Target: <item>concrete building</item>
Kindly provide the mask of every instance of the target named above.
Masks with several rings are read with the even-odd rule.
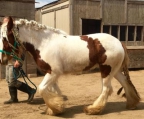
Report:
[[[129,67],[132,68],[144,68],[144,14],[144,1],[140,0],[58,0],[56,1],[51,3],[44,6],[36,10],[36,18],[39,18],[38,22],[52,27],[61,29],[68,33],[68,34],[75,35],[81,35],[93,33],[97,33],[102,32],[111,34],[119,39],[119,40],[127,45],[129,55],[130,59],[130,63]]]

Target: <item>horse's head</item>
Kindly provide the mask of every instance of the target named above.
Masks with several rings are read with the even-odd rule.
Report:
[[[17,55],[19,51],[18,52],[18,47],[16,41],[13,30],[14,28],[14,22],[12,18],[10,17],[5,17],[1,26],[1,30],[0,35],[1,33],[0,38],[0,60],[2,64],[7,64],[8,60],[9,60],[13,57],[17,57],[16,53]]]

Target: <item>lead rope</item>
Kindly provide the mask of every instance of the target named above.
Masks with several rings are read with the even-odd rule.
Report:
[[[16,68],[13,67],[13,74],[14,74],[14,78],[17,80],[21,76],[23,77],[24,81],[28,85],[28,83],[27,82],[26,79],[35,87],[35,92],[31,92],[31,93],[35,93],[37,91],[37,88],[35,84],[28,77],[22,68],[22,67],[20,67],[16,69]],[[17,72],[18,74],[16,74]],[[18,69],[18,71],[17,70]],[[25,79],[25,78],[27,78]]]

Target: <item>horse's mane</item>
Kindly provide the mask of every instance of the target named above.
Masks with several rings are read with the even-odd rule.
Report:
[[[25,24],[25,26],[38,31],[39,30],[46,30],[47,29],[55,33],[60,34],[67,35],[67,33],[61,30],[53,28],[54,27],[49,27],[45,25],[41,24],[40,24],[37,22],[33,20],[27,21],[29,20],[24,19],[20,19],[20,20],[15,21],[15,24],[19,26],[24,26]]]

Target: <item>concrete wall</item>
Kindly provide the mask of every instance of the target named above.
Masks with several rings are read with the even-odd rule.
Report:
[[[43,22],[41,21],[42,17],[41,19],[42,16],[40,7],[39,9],[37,9],[39,8],[35,9],[35,21],[37,21],[39,23]]]
[[[34,4],[35,0],[21,0],[21,2],[4,1],[1,1],[0,4],[0,16],[13,16],[17,18],[25,18],[29,20],[31,20],[35,18],[35,8],[34,10],[35,5]],[[30,3],[31,2],[33,3]]]
[[[70,29],[69,25],[70,23],[69,14],[70,16],[69,9],[69,1],[62,1],[64,2],[60,2],[58,5],[58,3],[55,5],[50,7],[46,7],[41,9],[42,15],[42,24],[44,24],[48,26],[60,29],[64,31],[69,34],[70,34]]]

